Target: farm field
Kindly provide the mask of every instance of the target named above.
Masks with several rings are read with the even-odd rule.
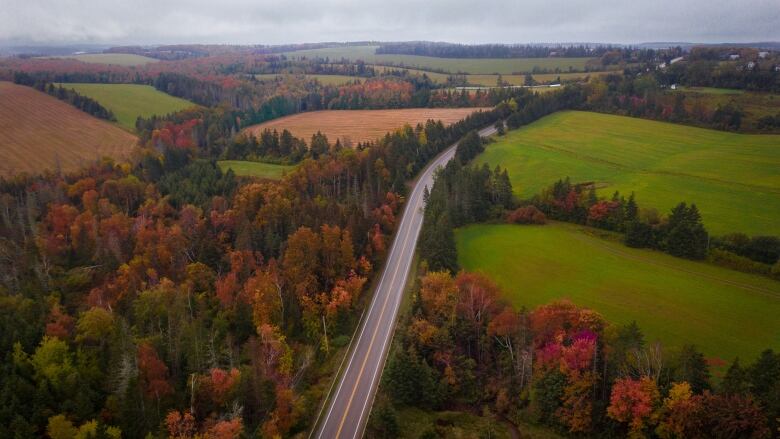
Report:
[[[445,58],[411,55],[383,54],[375,54],[376,46],[349,46],[345,47],[322,48],[287,52],[284,54],[290,58],[328,58],[333,62],[341,59],[356,60],[362,60],[368,63],[388,63],[426,70],[441,70],[452,73],[492,74],[493,73],[508,74],[533,71],[534,68],[552,70],[558,69],[563,72],[583,70],[593,58],[489,58],[483,59]]]
[[[532,307],[563,298],[598,311],[610,322],[621,324],[636,320],[648,341],[658,340],[668,347],[677,347],[687,343],[696,344],[708,357],[715,356],[730,362],[736,355],[748,362],[766,348],[780,349],[780,282],[764,277],[742,273],[704,263],[685,260],[650,250],[628,248],[621,243],[598,236],[606,232],[564,223],[554,223],[542,226],[494,225],[474,225],[457,230],[456,237],[460,265],[466,270],[483,272],[496,281],[514,305]]]
[[[633,118],[595,113],[568,111],[554,114],[515,131],[491,145],[474,161],[507,167],[517,196],[528,198],[560,179],[569,176],[573,182],[596,182],[601,196],[608,196],[617,190],[627,196],[633,191],[641,208],[653,207],[665,214],[680,201],[696,203],[710,232],[717,235],[733,232],[752,234],[780,234],[780,157],[780,136],[738,134]]]
[[[663,99],[662,103],[666,105],[673,105],[677,94],[681,93],[685,94],[684,105],[688,112],[696,111],[696,106],[711,109],[715,109],[718,105],[723,106],[731,104],[743,110],[742,129],[757,131],[757,124],[759,119],[765,116],[775,116],[780,114],[780,94],[758,92],[730,89],[698,87],[678,87],[678,90],[668,90],[662,95]],[[780,133],[780,129],[776,129],[774,133]]]
[[[147,118],[153,115],[161,116],[197,105],[189,101],[172,96],[157,90],[153,86],[136,84],[106,84],[84,83],[62,83],[63,87],[75,89],[78,93],[94,99],[114,113],[120,126],[131,131],[135,130],[136,119],[140,116]]]
[[[691,93],[711,94],[718,95],[736,95],[743,94],[745,90],[720,88],[706,87],[679,86],[678,86],[676,89]]]
[[[115,125],[93,117],[51,96],[28,87],[0,81],[0,176],[11,176],[19,172],[38,173],[48,169],[53,170],[59,167],[65,171],[74,170],[81,166],[105,156],[120,158],[127,156],[137,141],[136,137]]]
[[[603,76],[614,72],[608,72],[590,72],[558,73],[532,74],[533,79],[538,82],[542,83],[554,81],[560,78],[561,81],[572,81],[584,79],[590,76]],[[478,74],[476,75],[467,75],[467,80],[469,84],[480,86],[495,86],[497,83],[498,75],[492,75]],[[510,85],[525,85],[525,75],[502,75],[502,80]]]
[[[315,79],[324,85],[338,86],[357,81],[361,82],[365,80],[365,78],[342,75],[310,74],[303,75],[292,75],[297,77],[303,76],[308,79]],[[254,77],[261,81],[266,80],[274,81],[278,76],[286,76],[286,74],[255,74]]]
[[[383,136],[388,132],[399,128],[406,124],[414,125],[425,122],[429,119],[440,120],[446,125],[460,120],[474,112],[485,108],[416,108],[410,109],[376,110],[329,110],[301,113],[276,119],[260,124],[246,128],[256,135],[266,129],[281,131],[286,128],[295,136],[304,139],[308,143],[313,135],[319,130],[326,135],[331,143],[338,138],[344,143],[356,144],[360,142],[373,141]]]
[[[134,54],[114,53],[101,53],[97,54],[89,54],[69,55],[53,57],[51,58],[58,58],[75,59],[84,62],[102,64],[111,64],[123,66],[135,66],[159,62],[157,59]]]
[[[224,172],[231,168],[237,176],[245,176],[269,179],[280,179],[286,173],[295,168],[295,166],[282,165],[269,163],[245,161],[232,160],[218,161],[219,168]]]

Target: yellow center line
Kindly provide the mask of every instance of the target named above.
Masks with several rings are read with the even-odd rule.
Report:
[[[356,380],[349,398],[348,403],[340,422],[336,435],[336,437],[340,437],[345,421],[361,379],[363,373],[377,334],[379,329],[381,320],[386,308],[390,294],[389,288],[388,289],[381,311],[370,341],[369,346],[360,368],[359,374]],[[396,267],[389,285],[392,286],[396,278],[399,269],[402,264],[399,262]],[[405,248],[409,238],[412,227],[410,226],[407,231],[401,249]],[[410,211],[412,214],[417,207],[416,204],[414,208]],[[413,224],[413,215],[410,220]]]

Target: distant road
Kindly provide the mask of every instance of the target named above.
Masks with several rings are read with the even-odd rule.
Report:
[[[407,200],[406,206],[385,266],[363,323],[352,343],[353,347],[347,364],[316,433],[316,437],[325,439],[336,438],[354,439],[362,436],[382,372],[392,336],[399,307],[407,280],[423,220],[423,195],[425,187],[432,187],[435,170],[445,165],[454,157],[456,145],[452,145],[437,157],[421,174]],[[478,131],[481,136],[486,137],[496,133],[494,126]]]

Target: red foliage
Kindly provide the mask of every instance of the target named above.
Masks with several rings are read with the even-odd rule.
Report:
[[[197,433],[195,419],[189,411],[182,413],[176,410],[172,410],[166,415],[165,424],[168,430],[170,438],[179,439],[191,439]]]
[[[545,214],[533,205],[526,206],[521,207],[511,212],[507,215],[507,222],[521,224],[546,224],[546,218]]]
[[[70,336],[73,330],[74,320],[70,315],[63,311],[59,303],[53,305],[48,318],[48,322],[46,325],[46,335],[57,337],[63,340],[67,340]]]
[[[633,435],[639,434],[648,424],[658,403],[659,393],[655,382],[650,377],[644,377],[639,380],[628,378],[619,379],[613,384],[607,415],[619,422],[628,424]]]
[[[160,360],[156,351],[151,345],[145,343],[138,346],[138,365],[141,383],[144,393],[147,398],[161,398],[172,393],[173,389],[167,378],[168,372],[168,368],[162,360]]]

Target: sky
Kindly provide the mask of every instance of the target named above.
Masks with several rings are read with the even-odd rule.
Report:
[[[465,43],[512,43],[571,42],[630,43],[665,41],[702,43],[780,41],[780,0],[421,0],[323,0],[319,1],[283,0],[0,0],[0,42],[24,44],[178,44],[183,43],[272,44],[333,41],[398,41],[423,40]]]

